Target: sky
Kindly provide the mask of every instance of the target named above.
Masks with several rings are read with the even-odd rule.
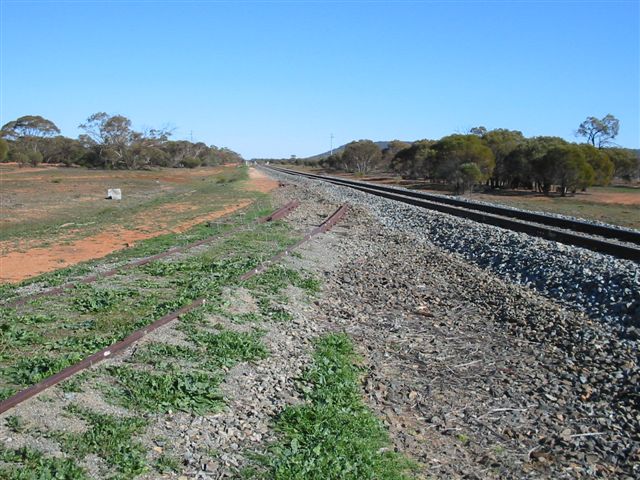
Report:
[[[136,128],[171,127],[174,139],[187,139],[230,148],[249,158],[306,157],[353,140],[434,139],[453,133],[464,133],[474,126],[520,130],[527,136],[552,135],[576,141],[574,133],[585,117],[612,114],[620,120],[619,146],[640,148],[640,1],[174,1],[0,1],[0,124],[25,115],[41,115],[55,122],[65,136],[77,137],[79,124],[96,111],[126,115]]]

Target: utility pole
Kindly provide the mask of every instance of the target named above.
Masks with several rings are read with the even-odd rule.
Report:
[[[191,129],[190,134],[190,142],[193,143],[193,132]]]
[[[330,155],[333,155],[333,140],[334,136],[332,132],[330,135]]]

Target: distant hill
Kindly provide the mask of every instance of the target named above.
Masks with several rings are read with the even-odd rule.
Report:
[[[310,161],[314,161],[323,159],[329,157],[332,152],[328,151],[327,152],[304,158],[301,160]],[[386,148],[390,141],[378,141],[374,142],[381,150]],[[333,148],[333,154],[342,152],[346,148],[346,144],[339,147]]]

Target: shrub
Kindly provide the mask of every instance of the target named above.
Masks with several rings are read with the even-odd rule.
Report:
[[[195,168],[201,165],[201,161],[199,158],[189,157],[191,158],[186,158],[182,161],[182,165],[186,168]]]

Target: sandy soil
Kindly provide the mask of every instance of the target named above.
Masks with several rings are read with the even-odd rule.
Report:
[[[279,186],[279,182],[269,177],[263,173],[254,168],[249,168],[249,175],[250,181],[247,185],[247,190],[252,191],[258,191],[263,193],[267,193],[273,190]]]
[[[0,259],[0,282],[16,283],[31,277],[93,259],[101,258],[115,251],[132,246],[142,240],[169,233],[178,233],[186,230],[195,225],[222,217],[246,206],[251,202],[247,200],[242,201],[206,215],[200,216],[180,224],[176,227],[167,230],[162,223],[154,222],[149,222],[133,229],[127,229],[120,227],[75,241],[65,245],[56,245],[44,248],[31,248],[26,251],[12,251]]]
[[[77,237],[81,230],[73,225],[51,246],[42,246],[42,238],[22,238],[18,241],[12,240],[0,242],[0,282],[16,283],[28,278],[93,259],[101,258],[115,251],[130,247],[142,240],[169,233],[179,233],[201,223],[213,220],[250,205],[251,200],[239,199],[217,211],[195,216],[178,224],[170,223],[167,213],[188,212],[199,208],[187,201],[164,205],[135,216],[126,223],[132,227],[116,226],[79,239]],[[51,205],[46,205],[44,211],[38,206],[30,205],[28,192],[21,192],[21,205],[8,207],[3,201],[3,208],[10,213],[5,225],[35,216],[40,217],[53,214],[64,200],[55,196],[69,186],[65,185],[50,184],[52,168],[26,168],[9,170],[5,167],[0,169],[2,176],[9,174],[23,174],[36,185],[39,181],[53,195]],[[113,183],[115,179],[129,180],[137,178],[154,182],[187,183],[234,166],[227,166],[206,171],[199,169],[155,172],[115,172],[111,174],[91,173],[91,183],[78,183],[78,189],[95,189],[95,179],[102,179]],[[268,192],[278,187],[278,183],[252,167],[249,171],[249,179],[243,187],[246,191]],[[64,183],[74,179],[86,181],[89,171],[79,169],[77,173],[65,169]],[[20,188],[13,188],[12,193],[20,192]],[[76,202],[82,201],[80,197],[69,201]],[[31,195],[35,194],[34,189],[30,187]]]

